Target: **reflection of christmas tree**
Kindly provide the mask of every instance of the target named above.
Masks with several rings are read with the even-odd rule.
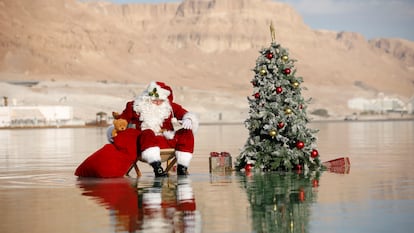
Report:
[[[311,175],[307,175],[291,173],[278,174],[272,173],[268,173],[262,174],[256,173],[252,176],[241,176],[241,180],[242,184],[246,190],[251,207],[253,230],[255,232],[307,232],[309,220],[311,204],[316,201],[316,189],[319,183],[318,178],[319,174],[312,173]]]
[[[294,65],[294,61],[289,56],[288,51],[279,44],[273,41],[270,47],[261,50],[254,69],[255,75],[251,82],[254,90],[253,97],[248,98],[250,108],[249,113],[249,118],[244,122],[249,131],[249,137],[243,149],[236,162],[236,168],[239,170],[244,168],[248,169],[251,167],[259,168],[263,170],[280,170],[305,169],[318,170],[321,166],[318,152],[315,147],[316,139],[314,135],[317,131],[306,126],[309,121],[306,113],[307,103],[310,101],[305,101],[301,94],[303,78],[296,76]],[[274,32],[271,25],[272,39],[274,39]]]

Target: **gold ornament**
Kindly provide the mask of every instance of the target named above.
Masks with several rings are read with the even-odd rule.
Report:
[[[277,131],[275,130],[271,130],[270,129],[269,134],[273,139],[277,134]]]
[[[286,108],[285,110],[285,114],[291,114],[292,112],[293,111],[289,108]]]
[[[266,76],[267,72],[265,69],[261,69],[260,71],[260,75],[264,76],[265,74]]]
[[[299,87],[299,83],[297,82],[293,82],[292,84],[294,88],[295,88]]]
[[[284,55],[283,54],[282,59],[285,63],[288,59],[288,56],[287,55]]]

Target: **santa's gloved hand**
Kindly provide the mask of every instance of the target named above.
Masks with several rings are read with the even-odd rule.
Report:
[[[191,119],[185,118],[187,119],[183,119],[182,123],[182,127],[185,129],[192,129],[192,123]]]
[[[175,132],[173,131],[166,130],[168,131],[163,131],[163,136],[167,139],[173,139],[175,135]]]

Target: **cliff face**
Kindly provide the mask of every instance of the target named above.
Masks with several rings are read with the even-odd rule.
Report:
[[[399,61],[401,61],[404,66],[414,69],[414,51],[413,42],[399,39],[386,39],[382,38],[380,39],[374,39],[369,41],[370,44],[375,47],[392,56]]]
[[[381,92],[409,97],[414,93],[414,42],[397,39],[382,39],[367,41],[361,34],[349,32],[315,31],[305,25],[300,15],[288,5],[270,0],[185,0],[179,3],[117,5],[104,2],[82,2],[74,0],[0,0],[0,80],[9,80],[11,74],[25,80],[102,80],[122,82],[147,82],[151,80],[162,80],[174,85],[232,93],[239,97],[250,94],[250,81],[259,49],[270,44],[269,24],[272,20],[276,29],[276,40],[289,50],[291,58],[297,59],[298,74],[304,77],[305,85],[311,89],[309,93],[321,107],[329,107],[325,97],[334,95],[334,104],[346,104],[346,100],[357,95],[371,95]]]

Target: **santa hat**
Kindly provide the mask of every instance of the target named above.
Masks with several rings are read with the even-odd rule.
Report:
[[[162,82],[156,82],[152,81],[148,86],[145,91],[145,94],[149,96],[152,99],[169,100],[171,103],[173,100],[173,95],[171,87]]]

